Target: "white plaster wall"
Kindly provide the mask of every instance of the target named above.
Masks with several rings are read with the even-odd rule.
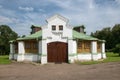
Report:
[[[92,41],[91,44],[91,52],[93,53],[97,53],[97,41]]]
[[[14,53],[14,44],[12,42],[10,45],[10,53],[14,54],[12,53]]]
[[[98,60],[98,56],[99,55],[95,54],[93,55],[92,56],[92,60],[95,60],[93,61]]]
[[[103,42],[102,44],[102,48],[100,49],[102,49],[102,53],[105,53],[105,43]]]
[[[14,59],[14,55],[15,51],[14,44],[12,42],[10,45],[10,50],[9,59]]]
[[[103,53],[103,59],[106,59],[106,53]]]
[[[47,62],[47,56],[42,56],[41,59],[41,64],[46,64]]]
[[[73,40],[73,42],[72,53],[77,53],[77,44],[76,40]]]
[[[101,53],[98,53],[98,59],[102,59],[102,57]]]
[[[36,54],[25,54],[24,57],[24,61],[38,61],[38,55]]]
[[[17,59],[18,54],[14,54],[14,60],[18,60]]]
[[[78,59],[76,60],[91,60],[91,54],[89,53],[87,54],[78,54],[76,58]]]
[[[10,52],[9,57],[10,60],[13,59],[13,53],[12,55]]]
[[[74,63],[75,59],[75,56],[68,56],[69,58],[69,63]]]
[[[47,55],[47,44],[46,40],[42,40],[42,54]]]
[[[42,40],[42,49],[41,60],[41,64],[46,64],[47,62],[47,44],[46,40]]]
[[[24,54],[18,54],[17,59],[17,61],[24,61]]]
[[[67,43],[68,40],[67,39],[63,39],[59,38],[61,39],[56,40],[58,39],[47,39],[46,41],[47,43],[54,42],[63,42]]]
[[[72,28],[69,26],[67,26],[67,23],[62,20],[58,18],[56,18],[54,19],[49,22],[48,23],[43,29],[42,31],[43,39],[47,39],[48,40],[47,43],[57,41],[66,42],[68,37],[71,38],[72,38]],[[52,25],[56,25],[56,31],[52,31]],[[59,31],[59,25],[63,25],[63,31]]]
[[[75,59],[80,60],[97,60],[101,59],[101,54],[100,53],[96,54],[93,54],[90,53],[86,54],[78,54]]]
[[[38,51],[40,55],[42,52],[42,40],[38,42],[38,48],[39,50]]]
[[[25,46],[24,42],[23,41],[19,41],[18,44],[18,53],[20,54],[24,54],[25,52],[24,46]]]
[[[68,55],[74,54],[73,53],[73,40],[68,40]]]

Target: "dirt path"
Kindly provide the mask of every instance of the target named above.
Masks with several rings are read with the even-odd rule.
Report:
[[[69,64],[55,64],[39,65],[35,65],[27,63],[13,63],[9,65],[0,65],[0,80],[120,80],[120,62],[114,62],[112,63],[107,63],[91,65],[85,65]]]

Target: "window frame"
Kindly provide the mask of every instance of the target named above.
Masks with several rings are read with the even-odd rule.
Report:
[[[33,43],[33,49],[38,49],[38,45],[37,42],[33,42],[32,45]]]
[[[59,31],[63,31],[63,25],[59,25]]]
[[[25,42],[25,49],[31,49],[31,43],[27,42]]]
[[[56,31],[56,25],[52,25],[52,31]]]
[[[89,41],[85,41],[84,43],[84,47],[85,49],[89,49],[91,47],[91,43]]]
[[[82,48],[82,45],[83,41],[79,41],[79,39],[77,45],[78,48]]]
[[[101,49],[101,43],[99,42],[97,42],[97,49]]]

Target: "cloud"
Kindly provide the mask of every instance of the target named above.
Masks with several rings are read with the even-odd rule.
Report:
[[[1,0],[0,3],[1,6],[0,11],[0,23],[6,23],[12,27],[19,35],[29,34],[30,31],[30,27],[33,23],[33,25],[42,25],[46,24],[45,20],[50,17],[50,16],[55,14],[58,13],[69,19],[70,22],[69,22],[72,26],[81,25],[85,25],[87,34],[88,33],[93,32],[99,29],[101,29],[105,27],[113,26],[115,24],[120,23],[120,15],[119,17],[120,11],[120,0],[74,0],[39,0],[32,1],[34,0],[24,0],[26,1],[18,0],[13,0],[10,3],[9,0],[3,0],[3,4]],[[9,3],[10,4],[6,4],[6,1],[9,2]],[[37,1],[37,3],[35,2]]]
[[[21,10],[28,11],[33,11],[35,9],[32,7],[23,7],[19,6],[18,8]]]
[[[110,27],[114,25],[115,24],[120,23],[119,20],[120,22],[120,15],[119,17],[120,11],[120,5],[114,5],[116,4],[114,0],[113,1],[111,0],[104,1],[102,2],[102,0],[98,0],[101,1],[101,2],[97,3],[96,0],[75,0],[77,1],[68,0],[64,1],[64,2],[63,4],[63,0],[57,1],[59,0],[57,0],[53,2],[55,4],[64,9],[63,10],[58,12],[64,16],[68,17],[70,20],[70,24],[74,25],[72,26],[79,25],[85,25],[87,32],[88,33],[93,32],[99,29],[101,29],[105,27]]]
[[[0,16],[0,23],[12,23],[13,21],[9,18],[4,16]]]
[[[42,12],[46,12],[45,11],[44,9],[38,9],[38,11]]]

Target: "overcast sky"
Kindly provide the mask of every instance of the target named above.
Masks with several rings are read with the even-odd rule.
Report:
[[[0,25],[4,24],[8,25],[16,32],[20,35],[27,35],[29,34],[31,30],[30,29],[31,25],[35,25],[40,26],[46,24],[45,20],[51,16],[57,13],[69,19],[69,24],[73,26],[81,25],[85,25],[86,29],[86,31],[88,34],[97,30],[99,30],[105,27],[111,27],[116,24],[120,23],[120,0],[0,0]]]

